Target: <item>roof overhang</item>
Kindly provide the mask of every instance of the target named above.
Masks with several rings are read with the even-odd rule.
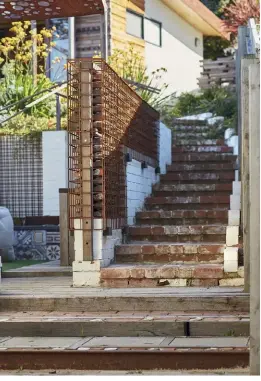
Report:
[[[216,36],[224,38],[229,39],[229,34],[226,33],[223,27],[222,20],[220,19],[202,3],[198,0],[162,0],[166,5],[198,30],[206,36]]]
[[[103,14],[106,7],[106,0],[22,0],[0,0],[0,22],[8,22],[28,20],[43,20],[52,18],[69,17],[97,14]]]

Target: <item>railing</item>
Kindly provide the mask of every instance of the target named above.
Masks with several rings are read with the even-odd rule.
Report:
[[[78,59],[69,61],[68,78],[68,119],[69,141],[69,182],[70,194],[69,208],[70,228],[89,231],[89,238],[97,218],[102,221],[102,230],[123,228],[126,224],[127,211],[126,204],[126,165],[124,152],[127,147],[150,159],[157,167],[158,159],[159,114],[145,102],[109,67],[103,59]]]

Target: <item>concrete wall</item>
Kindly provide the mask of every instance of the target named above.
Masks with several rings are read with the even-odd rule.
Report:
[[[43,132],[42,137],[43,161],[43,215],[59,216],[59,188],[68,188],[68,164],[67,131],[49,131],[47,132]]]
[[[159,0],[146,0],[145,13],[146,16],[162,23],[162,46],[159,47],[147,42],[145,44],[145,50],[146,64],[151,72],[152,71],[162,67],[166,68],[168,72],[164,76],[164,80],[169,86],[168,92],[175,92],[190,91],[198,88],[197,79],[200,75],[201,70],[199,61],[203,58],[203,37],[202,33],[189,24]],[[194,45],[196,37],[199,41],[198,47]]]

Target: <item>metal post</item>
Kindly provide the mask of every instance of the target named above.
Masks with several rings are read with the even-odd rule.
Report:
[[[37,82],[37,42],[35,38],[35,37],[37,33],[37,22],[34,20],[31,21],[31,26],[32,36],[31,34],[32,42],[32,72],[34,83],[35,86]]]
[[[106,1],[105,0],[103,1],[104,9],[104,53],[103,57],[107,62],[108,54],[108,9]]]
[[[60,98],[59,94],[56,94],[56,130],[61,130],[61,109]]]
[[[76,55],[76,46],[75,29],[75,17],[70,17],[68,18],[69,28],[69,59],[75,59]]]

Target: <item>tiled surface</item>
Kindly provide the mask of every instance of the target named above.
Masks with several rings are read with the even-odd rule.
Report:
[[[15,255],[17,260],[25,259],[36,260],[56,260],[60,259],[60,232],[49,232],[45,230],[23,230],[21,227],[21,230],[15,230],[14,235],[14,247]]]

